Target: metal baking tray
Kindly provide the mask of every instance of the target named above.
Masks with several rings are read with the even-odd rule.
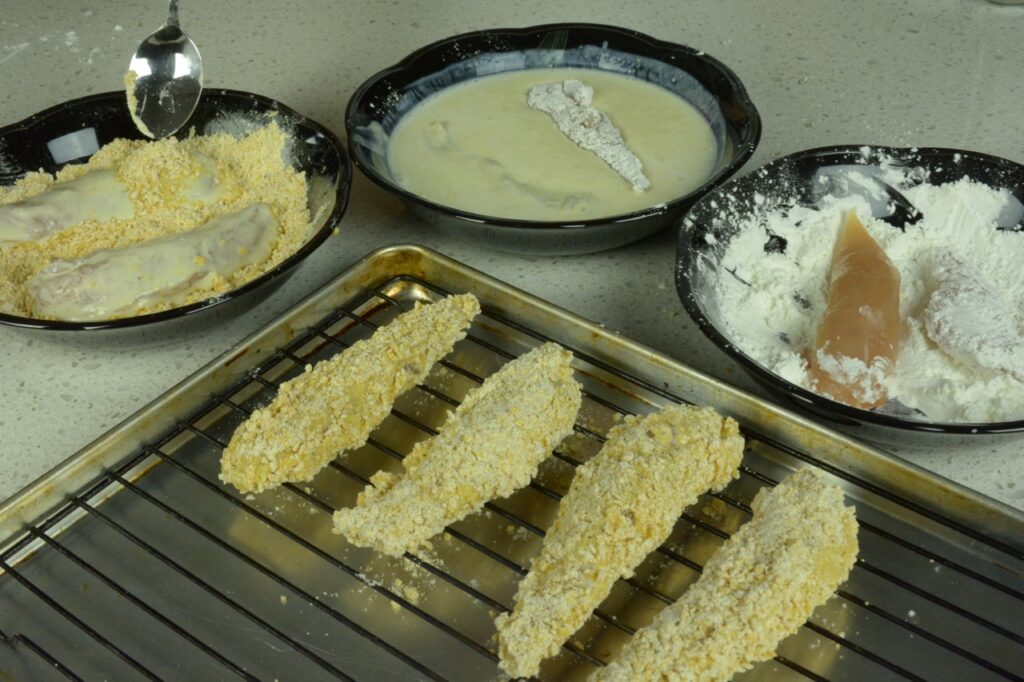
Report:
[[[542,670],[541,679],[578,680],[613,655],[632,634],[694,582],[711,553],[747,518],[753,494],[801,467],[819,467],[844,489],[859,515],[861,554],[848,582],[766,661],[737,680],[1021,679],[1024,674],[1024,514],[778,408],[427,249],[403,245],[374,252],[292,310],[196,373],[0,507],[0,679],[497,680],[493,618],[508,607],[576,466],[599,450],[603,435],[619,416],[682,400],[712,406],[740,421],[748,444],[740,478],[719,494],[705,496],[682,515],[669,540],[615,588],[584,626]],[[392,560],[352,546],[330,532],[330,511],[352,503],[370,476],[381,468],[395,470],[413,442],[429,436],[470,388],[509,359],[550,338],[571,349],[586,395],[575,433],[544,465],[532,485],[449,528],[424,554]],[[419,388],[403,396],[366,447],[335,460],[314,481],[246,497],[217,482],[220,449],[247,413],[271,398],[278,383],[350,344],[417,302],[464,290],[478,295],[485,309],[466,338]]]

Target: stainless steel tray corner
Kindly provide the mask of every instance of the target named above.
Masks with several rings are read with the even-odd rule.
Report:
[[[768,661],[741,676],[745,679],[1020,679],[1024,672],[1024,514],[758,399],[426,248],[399,245],[374,252],[286,314],[240,343],[0,507],[0,674],[20,679],[496,679],[493,616],[509,607],[515,588],[572,478],[574,467],[598,451],[603,433],[621,416],[679,400],[711,405],[738,419],[749,442],[740,478],[720,494],[706,496],[682,516],[669,540],[616,588],[581,630],[542,670],[542,679],[581,679],[695,580],[705,560],[748,516],[752,495],[800,467],[818,466],[843,487],[859,514],[861,555],[849,581]],[[544,465],[532,485],[451,527],[423,554],[394,561],[350,545],[330,532],[330,512],[351,503],[375,470],[398,467],[414,441],[428,436],[467,392],[504,362],[547,339],[571,348],[586,400],[575,433]],[[219,451],[239,422],[305,364],[333,355],[414,303],[461,291],[476,293],[485,309],[468,336],[419,388],[402,397],[366,447],[338,459],[312,481],[246,497],[218,483]]]

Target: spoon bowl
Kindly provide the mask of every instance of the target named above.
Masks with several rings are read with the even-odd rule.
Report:
[[[172,135],[185,125],[194,111],[202,92],[203,75],[202,60],[194,41],[181,29],[178,20],[178,0],[170,0],[167,23],[143,40],[132,57],[125,82],[129,111],[139,131],[148,137],[158,139]]]
[[[841,164],[830,166],[823,166],[815,172],[811,185],[812,203],[816,203],[824,196],[840,197],[854,195],[859,195],[867,200],[871,208],[872,215],[903,231],[904,226],[916,224],[923,216],[920,212],[903,194],[879,177],[882,171],[880,167],[861,164]]]

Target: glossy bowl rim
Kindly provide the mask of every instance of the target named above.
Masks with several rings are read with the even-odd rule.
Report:
[[[203,96],[243,98],[258,102],[269,109],[296,118],[329,140],[341,159],[343,176],[335,193],[336,203],[323,226],[296,251],[273,268],[235,289],[188,305],[148,314],[108,320],[80,321],[49,320],[24,317],[0,312],[0,324],[16,328],[66,332],[126,329],[184,318],[238,298],[288,273],[323,243],[342,219],[347,209],[354,172],[352,162],[345,146],[331,130],[278,101],[256,93],[224,88],[203,88]],[[0,128],[0,139],[13,132],[27,130],[46,118],[67,109],[102,101],[123,100],[124,91],[108,91],[73,99],[54,105],[14,123]]]
[[[858,427],[866,424],[903,431],[970,436],[1010,434],[1024,432],[1024,418],[998,422],[941,422],[914,420],[852,407],[825,397],[788,381],[759,364],[736,346],[710,321],[697,303],[689,280],[685,275],[691,262],[688,245],[688,223],[695,224],[689,215],[706,201],[714,201],[713,190],[693,204],[684,215],[677,232],[675,281],[677,294],[684,308],[700,330],[718,349],[724,352],[759,383],[765,383],[791,396],[798,405],[802,402],[810,403],[818,410],[834,413],[845,420],[855,422]],[[865,147],[895,156],[923,155],[952,157],[957,154],[987,163],[1009,164],[1018,167],[1024,175],[1024,164],[989,154],[954,148],[921,146],[899,147],[884,145],[854,145],[850,144],[810,148],[779,157],[753,170],[751,175],[767,168],[810,157],[844,154],[860,154]],[[806,411],[811,408],[801,405]]]
[[[661,40],[632,29],[597,23],[566,22],[534,25],[526,27],[481,29],[442,38],[417,49],[396,63],[377,72],[361,84],[350,98],[346,108],[345,125],[349,154],[354,164],[363,174],[380,187],[404,200],[466,222],[526,230],[568,230],[621,224],[672,211],[692,200],[696,196],[711,191],[734,175],[751,157],[759,145],[763,127],[760,115],[743,83],[732,69],[706,52],[686,45]],[[736,154],[732,161],[695,189],[668,202],[628,213],[579,221],[545,221],[495,217],[466,211],[432,201],[408,191],[380,174],[370,164],[364,164],[354,145],[354,119],[358,106],[368,90],[384,79],[407,70],[423,57],[456,41],[498,34],[521,36],[542,32],[573,29],[597,30],[626,36],[645,42],[658,49],[686,53],[707,61],[729,82],[748,117],[751,132],[749,141],[743,145],[737,145]]]

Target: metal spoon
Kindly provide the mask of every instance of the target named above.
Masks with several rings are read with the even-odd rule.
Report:
[[[900,192],[877,176],[878,168],[866,165],[836,165],[819,168],[812,179],[811,188],[813,198],[816,202],[826,195],[839,196],[859,195],[866,199],[871,207],[873,216],[901,229],[906,225],[916,224],[922,217],[920,211]]]
[[[131,59],[126,77],[126,91],[130,114],[138,129],[150,138],[159,139],[175,133],[187,122],[195,109],[202,91],[203,74],[201,57],[195,43],[178,25],[178,0],[170,0],[168,18],[166,24],[142,41]]]

